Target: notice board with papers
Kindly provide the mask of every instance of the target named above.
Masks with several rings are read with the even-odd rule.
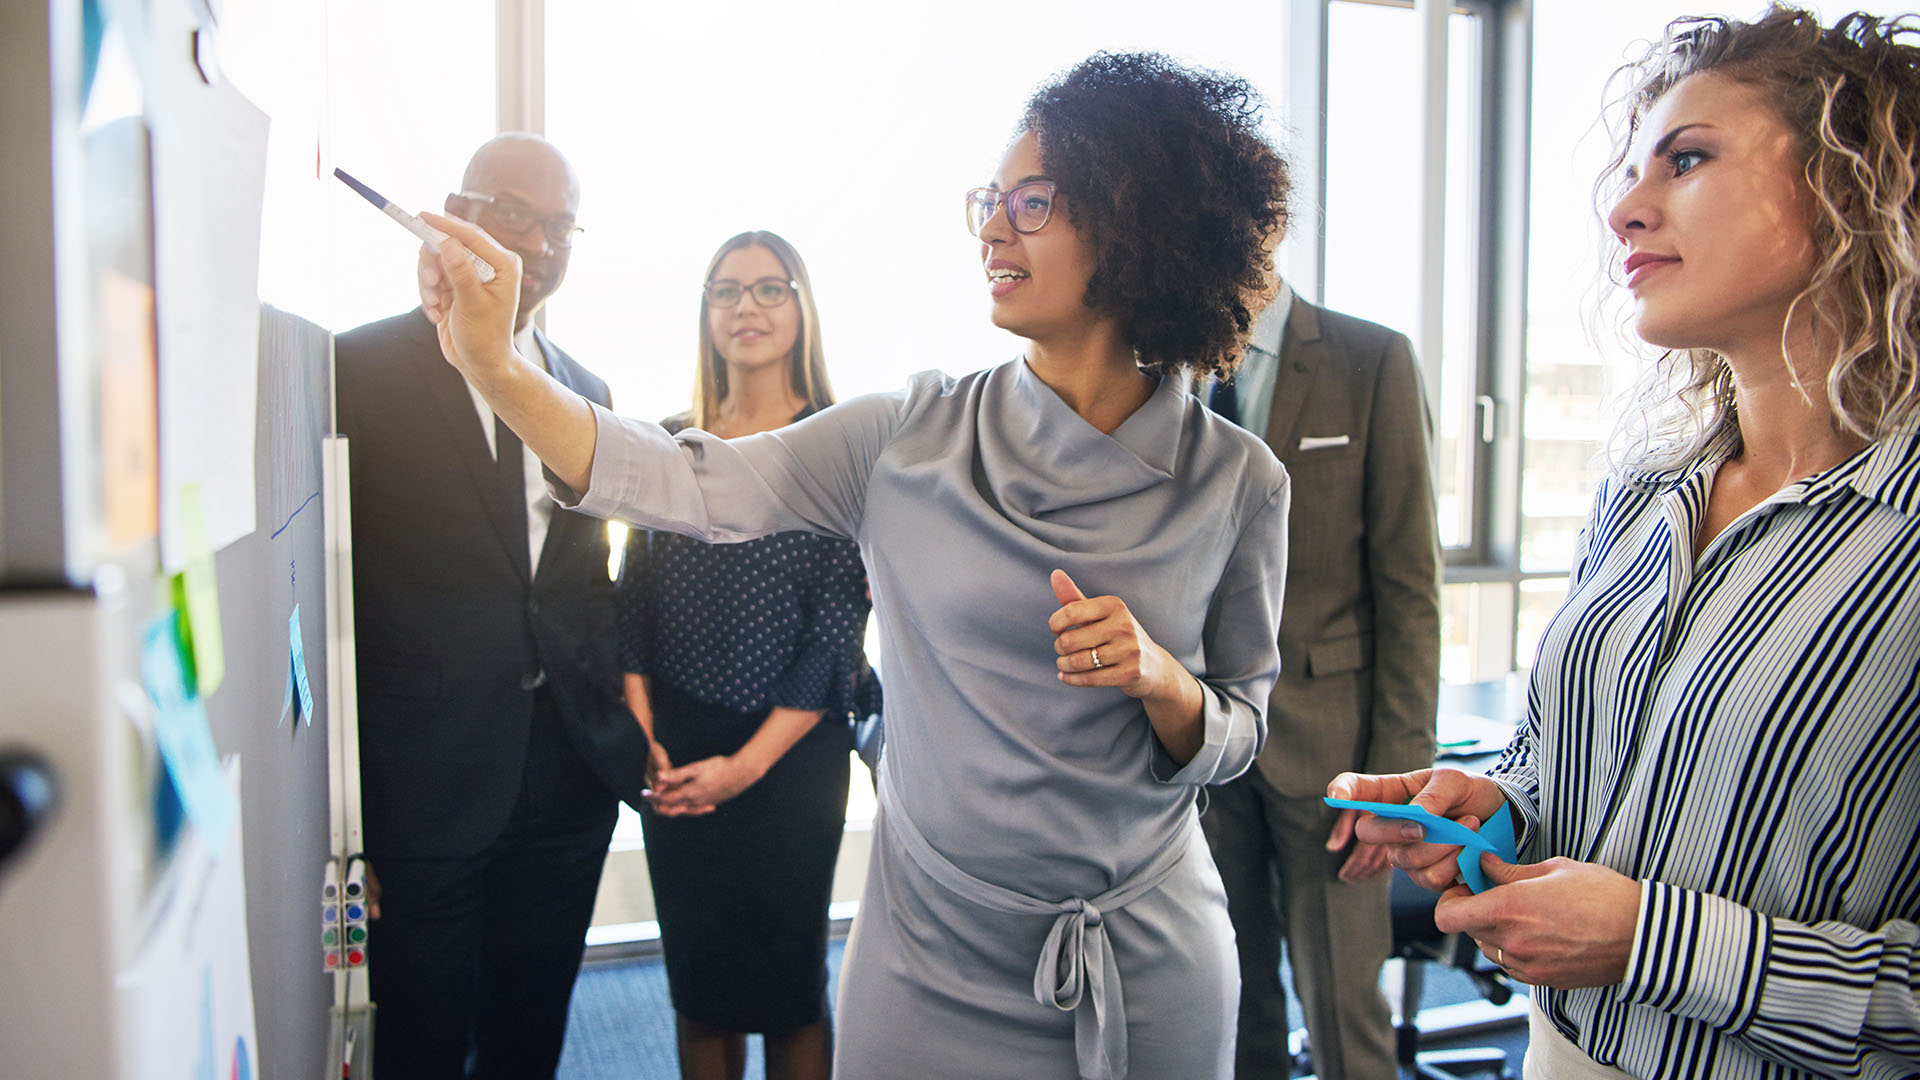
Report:
[[[0,685],[0,768],[44,778],[53,796],[14,851],[0,843],[0,1036],[11,1076],[306,1077],[325,1067],[334,984],[321,965],[318,886],[330,850],[327,541],[321,458],[331,423],[331,334],[317,321],[324,281],[262,297],[262,251],[311,239],[275,234],[262,206],[307,207],[323,222],[325,192],[316,175],[322,77],[308,96],[256,101],[238,75],[241,57],[320,67],[324,5],[237,5],[197,0],[46,0],[0,10],[0,52],[17,89],[0,111],[8,256],[0,267]]]

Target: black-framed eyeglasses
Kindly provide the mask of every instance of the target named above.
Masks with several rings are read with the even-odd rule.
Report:
[[[745,284],[732,279],[717,279],[707,282],[703,287],[704,294],[710,306],[725,309],[736,307],[744,295],[750,294],[761,309],[777,307],[787,302],[797,288],[796,282],[781,278],[767,277]]]
[[[514,234],[523,234],[536,227],[541,230],[550,246],[557,249],[571,247],[576,235],[585,231],[569,216],[543,217],[526,203],[510,195],[491,196],[463,191],[458,193],[459,197],[483,204],[482,215],[487,219],[480,224],[496,226],[502,231]]]
[[[1056,197],[1056,185],[1053,181],[1041,180],[1018,185],[1004,193],[992,188],[974,188],[966,193],[967,222],[971,233],[978,236],[1003,203],[1006,207],[1009,224],[1017,233],[1028,234],[1038,231],[1048,222]]]

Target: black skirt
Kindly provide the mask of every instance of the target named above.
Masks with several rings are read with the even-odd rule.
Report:
[[[826,955],[829,895],[845,819],[850,741],[846,720],[828,715],[794,746],[755,784],[707,815],[679,817],[642,813],[646,851],[673,1007],[679,1014],[726,1030],[746,1032],[784,1031],[812,1024],[828,1016]],[[705,703],[657,679],[652,684],[654,732],[676,766],[739,750],[761,726],[765,713],[742,713]]]

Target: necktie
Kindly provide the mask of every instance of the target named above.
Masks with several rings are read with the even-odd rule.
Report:
[[[1210,391],[1208,404],[1211,409],[1224,418],[1237,424],[1240,419],[1238,409],[1237,394],[1234,382],[1216,378]]]
[[[509,546],[514,549],[515,562],[530,574],[530,542],[528,538],[527,501],[523,463],[522,441],[497,415],[494,419],[496,460],[500,491],[499,495],[504,501]]]

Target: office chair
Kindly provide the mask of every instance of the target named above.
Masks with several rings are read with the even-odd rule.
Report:
[[[1481,994],[1495,1005],[1505,1005],[1514,991],[1503,970],[1484,965],[1476,945],[1467,936],[1442,934],[1435,925],[1433,915],[1438,896],[1418,886],[1400,870],[1394,870],[1391,891],[1393,954],[1405,962],[1397,1032],[1397,1059],[1404,1074],[1426,1080],[1459,1080],[1462,1071],[1495,1073],[1502,1080],[1513,1080],[1504,1051],[1494,1046],[1421,1051],[1423,1034],[1417,1025],[1427,963],[1438,962],[1451,965],[1467,973]]]

